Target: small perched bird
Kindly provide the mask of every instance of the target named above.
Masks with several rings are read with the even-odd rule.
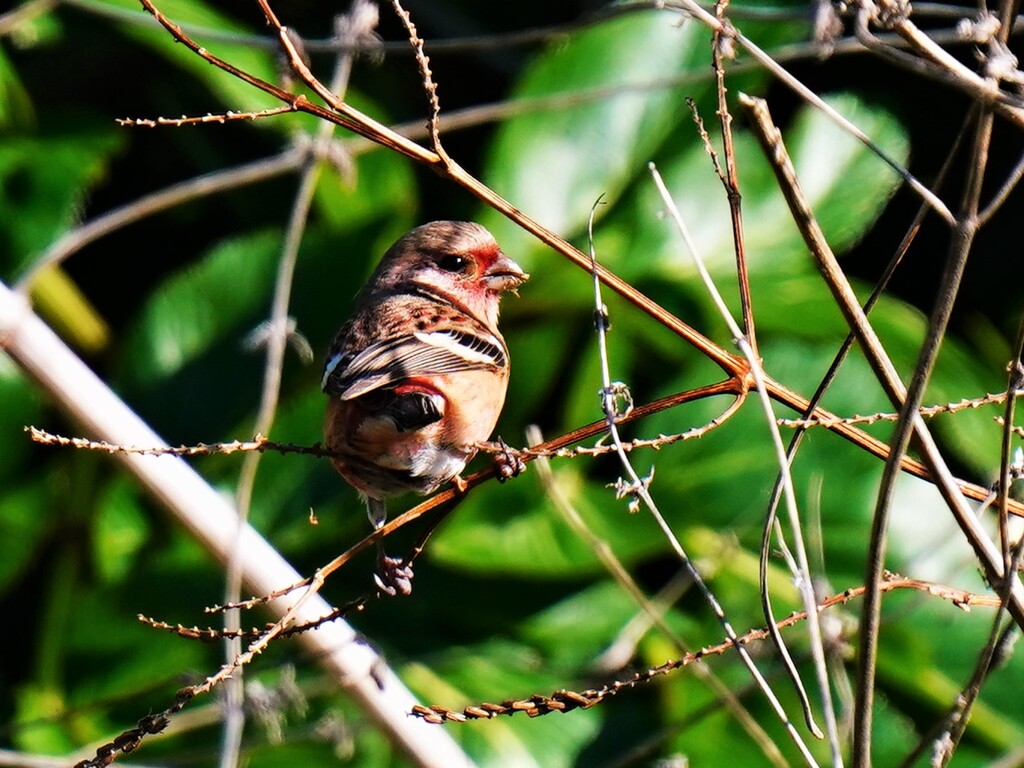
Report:
[[[360,293],[353,317],[340,329],[329,350],[321,387],[329,398],[324,431],[326,448],[334,454],[331,461],[343,478],[365,498],[371,523],[378,529],[386,520],[385,498],[410,491],[425,495],[456,478],[494,428],[506,395],[509,367],[508,349],[498,329],[499,302],[503,292],[516,290],[528,277],[516,262],[503,254],[490,232],[474,223],[441,220],[415,228],[392,245]],[[412,570],[395,558],[386,557],[380,549],[378,585],[390,594],[411,592]]]

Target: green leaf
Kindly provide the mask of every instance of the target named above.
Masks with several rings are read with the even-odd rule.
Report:
[[[432,539],[429,557],[449,566],[481,573],[500,574],[514,573],[535,578],[577,576],[582,572],[595,572],[598,567],[597,560],[585,544],[562,520],[538,484],[535,473],[530,473],[501,487],[494,483],[477,489],[460,509]],[[561,478],[561,482],[572,489],[568,493],[588,523],[596,526],[598,534],[606,532],[595,509],[578,497],[587,487],[580,484],[575,472],[570,469]]]
[[[126,18],[134,19],[123,27],[126,34],[145,44],[204,83],[221,101],[225,109],[237,111],[255,111],[281,105],[278,100],[207,62],[179,43],[163,28],[150,22],[150,15],[140,10],[136,0],[104,0],[103,6],[124,9]],[[177,25],[185,26],[187,31],[192,27],[212,29],[220,32],[253,33],[253,29],[233,21],[214,6],[197,0],[161,0],[158,6],[164,16]],[[206,46],[212,54],[230,63],[238,69],[275,84],[279,78],[273,53],[243,42],[235,43],[218,40]],[[293,121],[260,121],[259,125],[294,126]],[[205,43],[201,31],[193,31],[191,35],[201,46]],[[199,114],[210,110],[198,102],[194,107]]]
[[[854,244],[874,221],[898,186],[899,177],[872,152],[811,107],[804,107],[783,135],[804,192],[833,250],[839,254]],[[735,130],[735,152],[743,201],[744,240],[751,270],[813,269],[813,264],[762,151],[748,130]],[[636,279],[655,271],[673,280],[695,280],[697,270],[672,220],[658,221],[655,216],[665,207],[652,182],[645,180],[598,234],[605,244],[598,253],[600,260],[627,279]],[[657,162],[661,174],[704,262],[714,271],[734,270],[735,259],[728,203],[721,184],[714,175],[703,147],[695,140]],[[905,160],[909,147],[901,126],[889,112],[868,106],[849,95],[833,95],[826,101],[851,119],[898,161]]]
[[[43,512],[47,505],[47,490],[43,482],[37,482],[18,488],[8,485],[5,494],[0,497],[0,595],[6,594],[11,587],[35,563],[45,536],[51,524]]]
[[[17,726],[14,731],[16,745],[21,751],[37,754],[67,754],[80,745],[78,740],[63,721],[63,716],[67,715],[67,706],[60,691],[52,687],[33,685],[25,685],[17,692],[15,722]]]
[[[242,339],[268,315],[283,239],[280,229],[269,229],[241,234],[214,247],[198,261],[166,279],[145,304],[123,347],[121,374],[129,384],[146,387],[178,374],[205,355],[228,346],[237,356]],[[327,224],[326,231],[312,224],[305,231],[292,292],[292,314],[298,318],[300,331],[311,339],[318,354],[345,318],[344,303],[351,303],[359,286],[381,255],[411,220],[415,188],[407,161],[386,153],[367,153],[352,167],[353,179],[346,181],[333,172],[322,172],[314,202]],[[248,361],[261,366],[260,355],[249,354]],[[257,378],[237,385],[258,388]]]
[[[0,49],[0,135],[4,135],[10,132],[23,131],[31,128],[36,122],[35,110],[31,98],[5,52]]]
[[[601,24],[572,37],[568,43],[550,49],[531,64],[512,96],[522,99],[561,94],[563,98],[557,109],[518,117],[503,125],[496,135],[486,178],[491,187],[554,231],[574,231],[585,219],[592,201],[602,194],[613,201],[640,165],[681,117],[683,108],[678,90],[649,88],[651,80],[694,68],[707,57],[707,36],[697,24],[675,26],[676,16],[670,13],[637,13]],[[616,91],[618,95],[597,100],[580,100],[578,92],[599,87]],[[487,221],[506,248],[512,247],[512,234],[492,216]],[[636,55],[641,45],[644,55]]]
[[[622,630],[635,618],[644,614],[642,609],[616,582],[606,579],[589,586],[549,607],[520,625],[520,636],[545,652],[547,663],[564,674],[590,670],[599,662],[600,658],[619,637]],[[691,631],[694,627],[693,622],[686,622],[678,612],[670,610],[664,613],[665,621],[679,630],[685,623]],[[572,643],[566,643],[566,637],[572,637]]]
[[[32,446],[32,442],[24,431],[25,426],[35,425],[39,426],[41,415],[40,397],[19,371],[11,359],[5,355],[0,357],[0,451],[5,459],[0,464],[0,480],[22,477]]]
[[[4,193],[4,205],[0,207],[0,252],[6,255],[0,266],[8,270],[22,270],[74,223],[80,205],[89,188],[105,175],[111,156],[120,145],[122,139],[107,128],[93,129],[78,122],[75,133],[43,138],[11,137],[0,143],[0,185]]]
[[[199,262],[186,268],[167,280],[145,305],[124,346],[125,374],[130,380],[146,385],[173,374],[217,343],[238,332],[246,323],[253,325],[270,292],[275,273],[274,266],[280,250],[280,232],[269,230],[240,236],[220,244]]]
[[[340,236],[373,222],[386,221],[379,234],[382,239],[380,253],[412,226],[418,207],[417,186],[410,161],[396,153],[386,151],[373,144],[353,156],[346,156],[349,147],[338,144],[339,158],[350,164],[339,169],[326,161],[322,164],[324,171],[316,188],[315,205],[327,228]],[[355,107],[386,123],[388,118],[381,114],[380,107],[357,93],[349,93],[346,100]],[[336,134],[340,143],[346,132],[337,129]]]
[[[601,196],[614,206],[637,178],[646,177],[646,164],[666,141],[678,146],[680,129],[685,128],[697,153],[702,154],[684,97],[700,100],[714,93],[709,61],[710,33],[699,23],[680,24],[676,12],[654,11],[620,16],[579,32],[540,55],[527,68],[512,96],[527,109],[503,124],[495,136],[484,176],[489,186],[546,227],[567,237],[582,232],[592,205]],[[492,230],[503,247],[532,269],[539,245],[489,208],[481,212],[481,221]],[[751,22],[745,30],[758,29],[758,40],[764,45],[798,39],[805,25],[775,22],[764,26]],[[732,82],[730,88],[751,87],[764,78],[760,73],[746,73]]]
[[[550,693],[566,686],[566,681],[556,676],[542,664],[531,649],[511,642],[495,640],[472,647],[452,648],[428,667],[418,664],[405,665],[401,676],[423,701],[457,708],[483,701],[526,698],[535,693]],[[565,715],[554,713],[537,719],[520,716],[460,725],[462,743],[480,766],[537,766],[545,768],[568,768],[576,764],[576,756],[596,731],[601,715],[595,710],[576,710]]]
[[[137,555],[149,536],[149,527],[147,518],[140,506],[136,485],[123,476],[108,486],[99,498],[93,539],[94,559],[99,573],[105,581],[120,581],[130,573]]]
[[[979,622],[952,604],[936,602],[914,608],[914,595],[904,594],[887,599],[886,610],[889,615],[913,621],[888,622],[890,636],[878,652],[878,685],[899,695],[907,712],[925,713],[933,719],[942,716],[956,699],[975,668],[979,651],[991,626],[989,621]],[[1006,700],[989,693],[974,703],[965,736],[1000,754],[1024,741],[1024,732],[1015,708],[1006,709]],[[1003,670],[1009,678],[1024,667],[1015,657],[1014,670]],[[933,642],[936,635],[944,638],[942,643]]]

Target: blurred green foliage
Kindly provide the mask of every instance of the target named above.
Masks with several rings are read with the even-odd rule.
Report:
[[[75,432],[6,358],[0,357],[0,587],[8,646],[0,663],[0,745],[32,753],[64,755],[108,739],[146,713],[165,707],[181,681],[207,674],[219,664],[220,649],[170,637],[136,623],[138,612],[191,626],[222,593],[222,569],[104,456],[30,446],[21,429],[26,423]],[[650,183],[645,163],[656,161],[724,294],[737,306],[727,202],[683,99],[692,97],[716,136],[707,31],[668,12],[644,12],[601,23],[528,53],[506,96],[514,100],[563,94],[564,104],[511,117],[480,138],[478,174],[515,205],[582,246],[589,208],[603,194],[596,231],[597,258],[671,311],[726,346],[729,339]],[[266,108],[266,98],[176,46],[128,0],[89,0],[31,19],[9,35],[0,54],[0,277],[9,284],[74,225],[166,184],[281,151],[312,123],[295,115],[252,124],[151,130],[116,127],[112,118]],[[39,303],[72,343],[87,344],[75,331],[99,318],[113,329],[92,364],[171,443],[249,438],[262,380],[262,358],[241,343],[267,313],[295,178],[289,177],[183,206],[91,245],[66,265],[87,301]],[[533,469],[514,482],[477,488],[429,543],[412,599],[375,604],[354,620],[425,701],[456,706],[592,685],[616,674],[594,665],[639,611],[558,512]],[[511,390],[498,432],[514,445],[533,422],[551,436],[599,418],[599,361],[591,330],[591,279],[493,213],[455,195],[438,199],[436,185],[399,157],[362,147],[345,173],[324,162],[300,257],[290,313],[321,354],[381,251],[427,212],[480,219],[534,276],[502,317],[514,364]],[[694,765],[765,765],[765,756],[701,681],[683,671],[587,711],[449,727],[481,765],[617,765],[682,754]],[[763,416],[752,403],[707,437],[632,456],[640,472],[657,467],[652,493],[740,629],[761,627],[756,564],[763,514],[776,469]],[[735,125],[758,340],[769,374],[799,392],[811,393],[846,332],[751,135]],[[915,593],[885,598],[875,739],[879,765],[896,762],[944,710],[966,679],[991,622],[988,610],[969,612]],[[272,686],[295,664],[308,711],[284,710],[283,744],[254,718],[243,749],[247,766],[407,764],[308,660],[282,641],[249,668],[248,677]],[[880,463],[823,431],[809,436],[793,471],[823,593],[859,584]],[[326,464],[306,457],[267,455],[258,475],[251,520],[307,573],[368,532],[360,503]],[[899,186],[895,173],[819,114],[800,108],[786,124],[786,140],[814,209],[835,249],[845,252],[864,236]],[[651,593],[679,568],[664,538],[646,514],[630,515],[608,487],[621,472],[610,459],[555,460],[553,480],[586,522]],[[609,340],[613,378],[628,383],[638,403],[714,381],[721,373],[649,318],[607,294],[613,327]],[[891,567],[974,590],[983,586],[936,493],[921,481],[903,479],[894,514]],[[955,765],[979,765],[1022,741],[1019,698],[1024,666],[1016,657],[987,684]],[[289,356],[273,438],[309,444],[320,439],[319,369]],[[940,417],[935,426],[960,470],[988,483],[997,464],[999,431],[985,410]],[[394,57],[375,70],[360,61],[350,99],[381,119],[421,106],[410,59]],[[166,765],[213,765],[218,751],[217,706],[213,698],[194,704],[185,734],[147,740],[138,759]],[[926,400],[940,404],[1000,389],[1003,370],[949,338]],[[910,370],[925,326],[921,314],[899,299],[886,296],[871,317],[901,372]],[[862,93],[829,93],[829,101],[898,159],[911,150],[900,121]],[[854,352],[824,404],[841,415],[888,409],[864,359]],[[794,763],[796,752],[733,656],[707,661]],[[666,621],[693,649],[720,641],[722,632],[698,597],[688,594],[667,611]],[[714,418],[727,404],[716,400],[663,411],[628,429],[632,438],[679,433]],[[237,20],[198,0],[159,3],[171,18],[223,31],[265,33],[252,11]],[[277,65],[270,52],[244,43],[211,43],[220,56],[271,80]],[[851,675],[856,602],[831,612],[837,632],[834,675]],[[805,22],[745,21],[742,29],[766,48],[807,38]],[[327,585],[326,596],[338,604],[369,587],[370,563],[358,560]],[[682,653],[656,630],[639,639],[631,665],[650,667]],[[210,482],[230,493],[238,477],[238,457],[213,457],[195,462]],[[759,645],[757,657],[792,713],[797,705],[773,651]],[[779,615],[797,606],[781,560],[772,560]],[[765,92],[766,76],[748,71],[730,82],[730,91]],[[68,83],[44,87],[59,57],[66,57]],[[799,660],[807,657],[806,642],[798,628],[787,633]],[[89,46],[96,74],[76,70]]]

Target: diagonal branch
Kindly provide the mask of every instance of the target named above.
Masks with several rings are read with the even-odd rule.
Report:
[[[110,442],[122,444],[160,445],[164,442],[79,359],[28,307],[23,299],[0,282],[0,348],[88,431]],[[446,766],[469,766],[469,760],[445,732],[423,727],[406,716],[416,700],[370,645],[360,641],[352,627],[343,622],[336,622],[301,635],[300,642],[363,707],[383,730],[421,765]],[[222,562],[227,562],[234,541],[238,514],[222,495],[179,458],[118,454],[115,458]],[[242,531],[239,546],[241,568],[246,585],[256,593],[267,593],[300,580],[299,574],[248,524]],[[332,609],[320,596],[312,596],[296,614],[297,622],[315,621]],[[288,604],[277,600],[268,607],[279,616],[286,614]]]

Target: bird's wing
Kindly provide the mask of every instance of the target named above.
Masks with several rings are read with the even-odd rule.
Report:
[[[504,345],[500,339],[482,330],[476,331],[449,329],[419,332],[377,342],[356,354],[339,351],[328,360],[322,384],[324,391],[345,400],[353,399],[376,389],[394,384],[409,378],[491,368],[504,369],[508,363]]]

